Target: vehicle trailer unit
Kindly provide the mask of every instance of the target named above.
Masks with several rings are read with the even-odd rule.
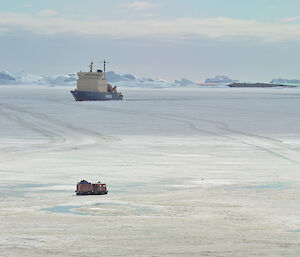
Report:
[[[100,182],[96,183],[92,183],[85,181],[87,180],[83,180],[79,182],[78,181],[76,188],[76,195],[103,195],[108,193],[108,191],[106,185],[106,184]]]

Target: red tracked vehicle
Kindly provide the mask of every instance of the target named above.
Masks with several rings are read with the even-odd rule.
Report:
[[[108,191],[106,185],[106,184],[100,182],[96,183],[92,183],[85,181],[87,180],[83,180],[79,182],[78,181],[76,188],[76,195],[103,195],[108,193]]]

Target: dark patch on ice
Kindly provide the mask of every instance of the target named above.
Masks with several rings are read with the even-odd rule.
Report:
[[[93,216],[96,214],[94,213],[78,211],[74,210],[74,209],[82,207],[87,207],[87,211],[89,210],[87,206],[65,205],[61,205],[59,206],[55,206],[41,209],[41,211],[43,211],[55,213],[69,214],[82,215],[88,215]],[[109,206],[126,207],[132,209],[134,212],[139,213],[148,213],[153,211],[150,207],[142,205],[125,203],[105,202],[103,203],[98,203],[90,205],[91,206],[95,206],[99,207],[103,206],[111,207]],[[106,216],[110,216],[113,214],[103,214]]]
[[[139,193],[143,192],[147,192],[148,193],[154,191],[156,192],[161,191],[161,192],[166,191],[175,191],[186,190],[186,188],[172,186],[175,185],[181,185],[183,180],[179,179],[178,180],[172,179],[162,179],[164,180],[160,180],[154,181],[150,183],[139,182],[127,183],[116,185],[109,187],[109,193],[126,193],[136,191],[140,192]]]
[[[300,229],[298,230],[289,230],[289,232],[300,233]]]
[[[94,206],[109,206],[126,207],[131,208],[134,212],[138,212],[143,213],[150,212],[153,210],[149,207],[144,205],[133,204],[125,203],[105,202],[101,203],[94,204]]]
[[[35,188],[46,187],[54,185],[52,184],[33,184],[27,183],[29,184],[24,184],[10,185],[7,187],[12,188],[16,188],[20,189],[19,188],[23,189],[28,188],[28,189],[31,188]]]
[[[56,206],[48,208],[44,208],[40,210],[43,211],[57,213],[72,214],[81,215],[90,215],[87,213],[76,211],[72,210],[79,207],[79,206],[70,205],[66,205],[64,206]]]
[[[64,189],[52,189],[54,190],[48,189],[43,189],[46,187],[57,186],[57,184],[34,184],[29,183],[25,184],[21,184],[13,185],[14,184],[8,185],[1,185],[0,188],[0,196],[13,197],[26,197],[27,194],[31,194],[60,193],[64,192],[69,191],[68,189],[62,190]]]
[[[110,193],[121,193],[133,191],[137,190],[146,189],[148,187],[146,183],[140,182],[135,182],[133,183],[129,183],[117,185],[115,185],[109,188]]]
[[[245,188],[250,189],[275,189],[280,190],[287,189],[292,182],[280,182],[276,183],[266,184],[258,185],[248,186]]]
[[[34,184],[28,183],[26,184],[18,184],[2,185],[0,187],[2,189],[28,189],[35,188],[46,187],[54,185],[55,184]]]
[[[185,181],[188,181],[189,179],[190,178],[183,177],[182,178],[174,179],[173,178],[163,179],[158,180],[157,185],[159,185],[161,191],[181,191],[186,190],[191,188],[182,186],[185,185]]]

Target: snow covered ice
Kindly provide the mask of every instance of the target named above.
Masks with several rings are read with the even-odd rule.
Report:
[[[151,89],[123,88],[124,100],[105,102],[75,102],[69,92],[73,87],[19,86],[0,86],[0,165],[1,181],[0,188],[1,226],[0,247],[2,256],[214,256],[300,256],[300,203],[299,199],[300,145],[300,89],[179,88],[173,89]],[[75,184],[82,179],[95,182],[100,180],[107,183],[109,193],[105,196],[75,197]]]

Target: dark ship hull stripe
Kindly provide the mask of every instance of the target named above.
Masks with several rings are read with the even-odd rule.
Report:
[[[103,92],[96,92],[80,91],[76,90],[71,92],[76,101],[101,101],[118,100],[122,100],[123,98],[123,96],[117,93]]]

